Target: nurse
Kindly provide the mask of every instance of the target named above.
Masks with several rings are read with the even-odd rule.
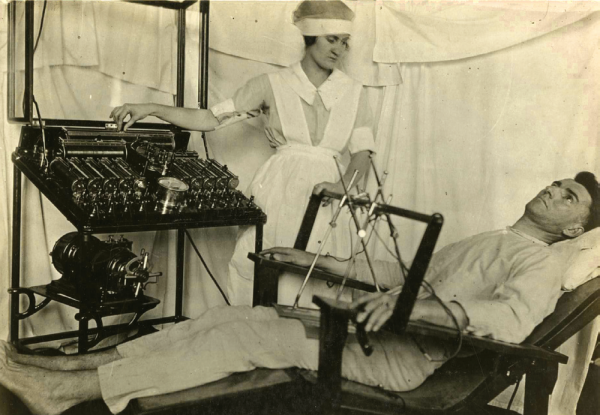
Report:
[[[257,205],[267,214],[268,220],[264,230],[263,247],[293,246],[311,193],[326,190],[344,193],[335,159],[348,152],[350,160],[344,174],[345,183],[349,182],[355,170],[358,170],[357,182],[368,169],[370,153],[374,151],[371,114],[366,95],[361,84],[337,69],[337,65],[347,52],[354,13],[341,1],[316,1],[306,0],[300,4],[293,14],[293,22],[303,35],[306,48],[304,58],[299,62],[277,72],[262,75],[252,79],[229,99],[207,110],[168,107],[156,104],[127,104],[113,109],[111,116],[120,128],[126,129],[137,121],[151,115],[189,130],[210,131],[219,126],[258,111],[266,117],[265,133],[271,145],[277,150],[257,172],[248,190]],[[242,227],[239,232],[233,257],[229,265],[228,295],[232,305],[251,305],[253,288],[253,263],[247,259],[247,253],[254,250],[254,227]],[[350,257],[349,231],[349,215],[342,215],[322,251],[338,257]],[[336,203],[320,210],[307,250],[316,251],[335,211]],[[292,303],[301,282],[296,278],[282,278],[279,287],[279,303]],[[309,305],[314,290],[323,295],[328,286],[312,281],[304,294],[301,305]]]

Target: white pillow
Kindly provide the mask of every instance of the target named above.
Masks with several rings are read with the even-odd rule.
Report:
[[[562,286],[563,290],[570,291],[575,289],[579,286],[600,275],[600,228],[597,228],[574,239],[560,242],[552,245],[553,249],[557,249],[564,253],[568,259],[567,269],[563,278]]]

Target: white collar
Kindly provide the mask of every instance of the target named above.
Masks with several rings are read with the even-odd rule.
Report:
[[[319,94],[326,109],[330,111],[333,106],[343,98],[354,81],[340,70],[335,69],[319,88],[316,88],[308,78],[301,66],[300,62],[298,62],[281,71],[282,77],[287,84],[306,102],[310,105],[313,105],[316,94]]]
[[[549,246],[549,244],[534,237],[517,229],[516,229],[511,226],[507,226],[507,229],[518,235],[535,243],[544,246]]]

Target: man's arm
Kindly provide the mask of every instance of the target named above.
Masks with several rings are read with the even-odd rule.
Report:
[[[418,300],[415,304],[410,319],[414,321],[420,321],[451,328],[456,328],[457,322],[461,331],[467,327],[469,322],[468,317],[461,305],[455,302],[443,302],[450,314],[435,300]]]
[[[466,328],[469,322],[468,318],[464,310],[458,303],[452,302],[443,302],[447,309],[447,311],[438,301],[430,299],[416,301],[411,314],[410,319],[414,321],[420,321],[451,328],[456,328],[456,322],[461,331]],[[382,293],[372,293],[364,296],[354,302],[353,307],[362,308],[357,317],[357,322],[361,323],[366,321],[365,328],[366,332],[373,331],[378,331],[389,319],[392,316],[395,305],[398,299],[398,295]],[[453,315],[457,322],[449,315],[448,311]]]
[[[459,300],[461,305],[469,317],[469,325],[466,330],[474,335],[489,337],[496,340],[513,343],[521,343],[545,317],[552,313],[561,294],[561,279],[564,272],[564,265],[560,257],[549,254],[545,256],[537,255],[529,255],[525,252],[524,257],[512,263],[510,269],[510,275],[506,281],[501,284],[497,285],[490,297],[481,299],[476,298]]]
[[[352,306],[364,308],[357,316],[358,323],[366,321],[365,331],[378,331],[392,315],[398,296],[397,294],[371,293],[360,298],[354,302]],[[442,306],[436,300],[430,299],[416,301],[410,319],[416,321],[421,321],[452,328],[457,328],[454,320]],[[261,254],[275,260],[286,262],[305,267],[309,267],[314,259],[315,254],[290,248],[276,247],[262,251]],[[332,257],[325,257],[319,256],[316,265],[319,269],[339,275],[343,275],[347,267],[347,262],[340,262]],[[444,302],[447,308],[455,318],[461,330],[467,327],[469,321],[464,309],[456,302]]]
[[[291,248],[275,247],[262,251],[260,254],[274,260],[285,262],[301,266],[308,267],[311,265],[314,260],[315,254]],[[315,266],[321,270],[329,272],[338,275],[343,276],[347,268],[347,261],[341,262],[333,257],[331,256],[319,256],[319,257]],[[351,273],[350,278],[354,278],[356,273],[352,270]]]

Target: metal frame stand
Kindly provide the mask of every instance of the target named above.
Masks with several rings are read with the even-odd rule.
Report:
[[[176,287],[174,316],[137,322],[141,314],[157,305],[160,301],[144,296],[144,306],[106,306],[89,303],[86,299],[86,279],[81,277],[80,299],[76,300],[46,289],[47,286],[20,287],[21,265],[22,178],[23,173],[48,196],[42,182],[37,181],[27,167],[21,164],[22,172],[17,163],[20,156],[13,154],[14,169],[13,192],[12,254],[10,300],[10,342],[24,345],[75,337],[79,338],[79,353],[85,353],[105,336],[130,328],[133,323],[144,326],[172,323],[187,319],[183,314],[184,268],[185,250],[185,230],[189,228],[242,225],[256,225],[255,252],[262,251],[263,233],[263,225],[266,221],[266,216],[256,217],[246,222],[233,219],[191,222],[171,226],[165,223],[149,227],[142,225],[128,225],[122,232],[175,229],[177,233],[176,258]],[[80,310],[75,317],[79,323],[79,330],[21,339],[19,332],[19,321],[29,317],[48,305],[53,300]],[[34,1],[28,0],[25,3],[25,71],[24,110],[23,117],[16,117],[14,113],[14,102],[9,101],[9,119],[34,125],[33,112],[33,79]],[[135,1],[141,4],[177,9],[178,38],[177,53],[177,95],[176,106],[184,107],[186,9],[196,1],[187,0],[179,4],[162,1]],[[208,86],[208,44],[209,22],[209,0],[201,0],[200,5],[200,17],[202,25],[200,33],[200,78],[198,99],[203,109],[207,108]],[[71,214],[68,218],[77,228],[84,242],[82,248],[83,252],[90,247],[85,242],[95,233],[105,233],[111,226],[101,225],[96,227],[80,223]],[[120,324],[103,327],[101,317],[136,312],[134,320],[129,324]],[[14,4],[10,3],[10,18],[13,26],[9,32],[10,69],[8,78],[14,80]],[[75,120],[45,120],[46,125],[83,125],[89,127],[104,127],[104,122]],[[26,295],[29,300],[29,307],[25,312],[20,312],[20,295]],[[40,295],[46,298],[37,305],[35,295]],[[96,328],[89,328],[90,319],[96,322]],[[14,96],[14,86],[11,82],[8,87]],[[89,335],[97,335],[90,341]],[[64,213],[56,203],[52,201]]]
[[[13,193],[12,254],[10,300],[10,336],[9,341],[14,344],[26,345],[74,337],[78,337],[78,353],[85,353],[102,339],[109,335],[117,333],[132,327],[132,324],[118,324],[107,326],[102,326],[102,318],[108,316],[128,313],[136,310],[129,308],[118,309],[107,307],[95,307],[87,303],[85,296],[86,291],[85,287],[86,279],[82,278],[81,294],[83,295],[80,302],[57,294],[53,294],[43,286],[26,288],[20,286],[21,267],[22,184],[22,172],[14,164]],[[79,326],[77,331],[72,331],[20,339],[19,322],[31,316],[49,304],[52,300],[76,308],[78,312],[75,317],[78,321]],[[147,297],[148,301],[133,321],[139,327],[179,322],[187,319],[183,312],[184,274],[185,246],[185,231],[188,227],[177,227],[176,256],[176,287],[174,316],[137,321],[141,314],[157,305],[159,301]],[[256,228],[255,249],[257,253],[262,250],[263,232],[263,222],[259,220],[254,224]],[[29,300],[29,308],[21,313],[19,305],[20,295],[26,295]],[[94,231],[80,230],[85,242],[81,249],[86,250],[85,241],[91,237]],[[35,294],[46,297],[42,302],[36,304]],[[95,320],[96,328],[89,328],[89,320]],[[94,339],[90,340],[90,335],[95,335]],[[88,258],[86,254],[81,258]]]

